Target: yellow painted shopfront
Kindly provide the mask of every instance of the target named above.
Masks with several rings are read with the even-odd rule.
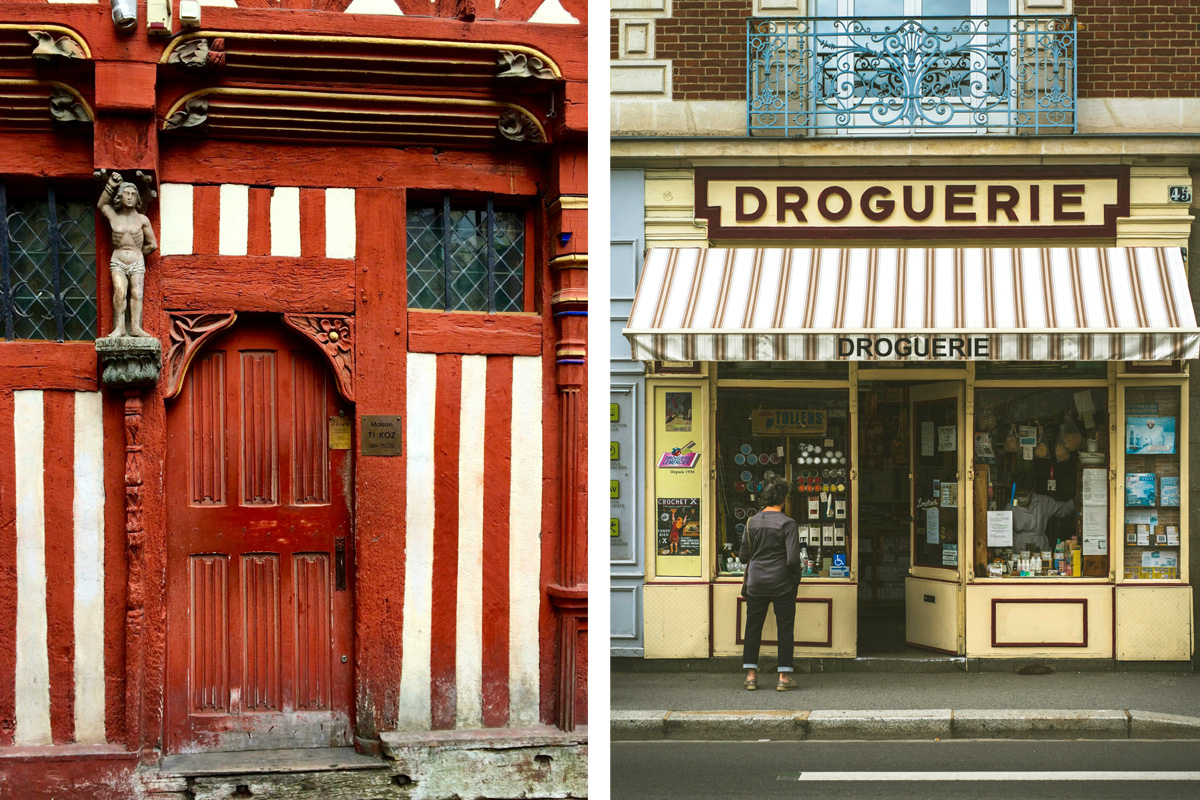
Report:
[[[784,511],[797,521],[807,557],[795,620],[797,655],[824,659],[923,651],[973,658],[1077,658],[1184,662],[1193,652],[1193,607],[1188,566],[1188,362],[1200,349],[1184,257],[1192,216],[1165,203],[1171,185],[1189,181],[1187,170],[1107,164],[1090,167],[897,169],[713,168],[646,170],[648,254],[625,335],[647,367],[647,578],[643,592],[646,658],[740,656],[744,621],[739,544],[763,481],[774,472],[795,486]],[[763,640],[769,654],[775,633],[769,618]]]

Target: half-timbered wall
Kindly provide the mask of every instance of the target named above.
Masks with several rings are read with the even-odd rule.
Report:
[[[145,326],[167,353],[159,385],[135,398],[102,387],[92,342],[0,342],[0,747],[52,746],[18,759],[31,763],[57,745],[83,745],[68,757],[90,765],[61,772],[119,784],[114,764],[153,763],[166,747],[167,463],[185,455],[168,450],[169,385],[190,367],[204,390],[204,346],[187,347],[202,320],[226,318],[286,328],[350,320],[340,348],[314,332],[309,355],[353,408],[354,733],[368,750],[381,732],[581,725],[586,723],[586,564],[584,478],[587,262],[584,37],[539,25],[536,33],[513,23],[586,24],[583,0],[509,0],[481,4],[474,28],[454,19],[416,21],[416,16],[455,17],[463,4],[422,0],[201,0],[206,27],[259,29],[268,33],[362,35],[342,14],[305,15],[308,10],[374,15],[372,35],[408,41],[427,24],[446,39],[514,41],[523,48],[557,30],[557,118],[543,119],[551,141],[443,147],[342,147],[337,142],[259,143],[163,133],[161,117],[184,73],[156,63],[163,46],[143,32],[114,36],[107,2],[0,4],[0,23],[73,27],[89,48],[83,63],[57,76],[80,85],[91,119],[57,135],[1,132],[0,177],[65,180],[89,188],[93,168],[144,169],[157,177],[158,198],[147,209],[161,248],[147,259]],[[509,315],[407,310],[405,213],[410,197],[482,197],[527,210],[527,310]],[[362,419],[371,414],[403,417],[402,456],[360,456]],[[99,333],[112,330],[106,224],[97,223]],[[192,485],[201,504],[214,486]],[[551,84],[525,83],[530,97]]]

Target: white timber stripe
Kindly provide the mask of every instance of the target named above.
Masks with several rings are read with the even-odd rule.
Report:
[[[413,353],[407,356],[407,439],[406,532],[401,674],[397,720],[399,730],[426,731],[431,729],[431,679],[432,587],[434,520],[434,438],[436,403],[437,355]]]
[[[104,619],[104,513],[102,397],[99,392],[76,392],[74,419],[75,434],[74,489],[73,507],[74,589],[73,603],[75,654],[74,674],[75,682],[75,741],[80,744],[101,744],[105,742]]]
[[[14,432],[16,496],[17,604],[16,637],[15,720],[14,745],[51,744],[45,534],[44,459],[44,416],[43,391],[14,391]]]
[[[276,256],[300,257],[301,253],[299,197],[299,187],[278,187],[272,190],[270,209],[270,227],[271,255]]]
[[[236,0],[198,0],[201,6],[223,7],[236,8],[237,6]]]
[[[483,524],[483,467],[487,356],[469,355],[462,358],[459,461],[459,487],[455,661],[456,675],[456,727],[466,729],[483,728],[482,707]]]
[[[529,18],[528,22],[533,23],[556,24],[580,24],[579,20],[564,9],[559,0],[545,0],[538,8],[536,12]]]
[[[907,772],[801,772],[795,779],[806,783],[825,782],[997,782],[1045,782],[1078,781],[1092,783],[1111,781],[1137,781],[1142,782],[1165,781],[1200,781],[1200,771],[1088,771],[964,772],[911,771]]]
[[[395,0],[353,0],[345,10],[345,13],[353,14],[404,15]]]
[[[189,184],[163,184],[161,188],[160,213],[161,224],[160,251],[161,255],[189,255],[193,253],[193,186]]]
[[[539,724],[540,694],[539,674],[541,581],[540,572],[543,459],[542,426],[542,359],[538,357],[514,357],[511,426],[510,538],[509,559],[510,610],[509,627],[509,667],[510,727],[525,727]]]
[[[238,256],[247,256],[249,219],[248,204],[248,185],[222,184],[220,188],[219,228],[218,251],[219,255]]]
[[[655,248],[647,256],[626,329],[635,357],[644,360],[1077,360],[1168,360],[1200,357],[1200,337],[1179,247],[1092,248],[849,248]]]
[[[346,188],[331,188],[326,190],[325,214],[326,256],[330,258],[355,258],[356,241],[355,190]]]

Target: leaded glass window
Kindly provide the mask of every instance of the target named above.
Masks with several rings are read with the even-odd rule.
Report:
[[[95,338],[97,323],[97,292],[95,234],[95,204],[63,196],[51,186],[37,193],[14,192],[0,182],[0,321],[5,339],[65,340],[85,340]]]
[[[438,204],[411,204],[407,216],[407,250],[408,304],[410,308],[486,312],[518,312],[524,310],[525,221],[522,211],[495,209],[491,199],[482,204],[454,203],[446,196]]]

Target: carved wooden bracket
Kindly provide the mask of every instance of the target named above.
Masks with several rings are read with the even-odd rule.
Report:
[[[184,377],[192,359],[203,343],[219,332],[231,326],[236,321],[236,312],[231,310],[192,312],[169,312],[170,332],[168,349],[165,357],[167,376],[164,398],[171,399],[178,395],[182,387]]]
[[[283,317],[286,324],[303,334],[319,346],[326,355],[335,373],[339,393],[348,401],[354,402],[354,317],[345,315],[309,315],[285,313]]]
[[[62,36],[56,39],[53,33],[40,30],[28,31],[36,44],[31,56],[37,61],[43,63],[51,63],[62,60],[66,61],[86,58],[82,48],[69,36]]]
[[[499,133],[505,138],[514,142],[530,142],[539,143],[545,140],[542,133],[532,118],[516,110],[510,109],[501,113],[497,122]]]
[[[496,78],[520,78],[529,77],[550,80],[554,80],[556,76],[552,70],[547,67],[543,61],[535,56],[531,56],[525,53],[517,53],[502,50],[498,54],[498,65],[501,69]]]
[[[219,69],[225,66],[225,38],[215,38],[210,41],[206,39],[193,39],[185,41],[170,52],[166,62],[194,70]]]

